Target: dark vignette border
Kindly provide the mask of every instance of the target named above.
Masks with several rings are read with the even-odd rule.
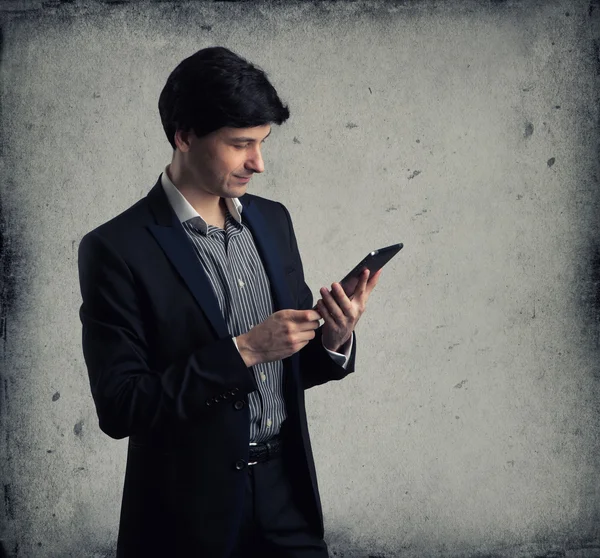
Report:
[[[579,263],[580,301],[586,336],[592,347],[600,356],[600,0],[589,0],[588,10],[591,45],[597,87],[594,106],[596,110],[595,133],[588,139],[593,143],[596,154],[595,170],[589,181],[588,208],[582,215],[581,227],[587,238],[587,243]],[[9,382],[6,372],[9,361],[7,357],[7,320],[14,315],[20,291],[17,287],[18,266],[18,247],[15,240],[10,235],[9,216],[4,201],[0,195],[0,450],[8,450],[8,433],[10,429],[9,402]],[[77,0],[49,0],[42,2],[31,0],[0,0],[0,72],[5,61],[5,30],[10,21],[22,18],[39,18],[49,14],[76,18],[78,4],[89,5],[89,11],[107,11],[123,5],[164,4],[182,4],[177,0],[93,0],[81,2]],[[1,537],[6,531],[6,524],[15,518],[15,507],[12,486],[3,478],[2,471],[10,471],[8,451],[0,451],[0,483],[3,493],[3,504],[0,516],[0,558],[19,557],[18,541],[10,551]],[[466,0],[463,4],[486,6],[497,9],[506,9],[529,0]],[[599,540],[580,540],[574,539],[565,544],[564,550],[588,549],[599,550]],[[260,1],[252,0],[203,0],[207,4],[216,2],[231,3],[256,3],[282,6],[286,4],[285,0]],[[430,0],[382,0],[384,4],[411,6],[424,3],[434,5],[438,2]],[[500,549],[496,552],[472,554],[472,558],[506,558],[508,549]],[[311,4],[317,8],[324,5],[339,4],[349,0],[299,0]],[[0,158],[5,156],[7,137],[0,127]],[[553,558],[562,555],[548,549],[535,557]],[[366,549],[354,549],[365,552],[365,558],[387,558],[382,554],[372,554]],[[2,120],[4,103],[0,94],[0,121]],[[532,8],[543,1],[534,0],[530,3]],[[332,555],[342,558],[344,553],[334,551]],[[600,380],[600,359],[596,376]],[[600,526],[600,514],[596,520]],[[600,409],[600,399],[596,405]]]
[[[600,351],[600,176],[600,42],[600,0],[590,0],[588,8],[588,15],[590,19],[590,34],[592,38],[592,45],[593,65],[595,69],[595,80],[596,84],[595,107],[597,114],[594,137],[590,138],[594,143],[596,155],[594,171],[591,186],[589,220],[586,224],[589,237],[589,244],[587,256],[588,267],[586,280],[588,287],[583,298],[593,335],[592,342],[595,349]],[[600,362],[597,377],[600,379]]]

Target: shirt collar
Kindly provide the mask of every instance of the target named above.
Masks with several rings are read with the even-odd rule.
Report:
[[[209,225],[206,222],[171,181],[167,173],[168,164],[161,176],[161,184],[170,204],[181,223],[193,220],[195,226],[196,226],[206,234]],[[225,198],[226,206],[233,218],[240,224],[242,223],[241,214],[244,207],[238,198]]]

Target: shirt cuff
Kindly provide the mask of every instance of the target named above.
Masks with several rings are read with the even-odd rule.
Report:
[[[323,347],[328,353],[335,363],[346,369],[348,362],[352,350],[354,335],[354,331],[351,337],[346,343],[339,348],[344,352],[342,353],[335,352],[328,349],[323,345]]]
[[[236,337],[233,337],[232,339],[235,346],[239,353],[239,348],[237,342]]]

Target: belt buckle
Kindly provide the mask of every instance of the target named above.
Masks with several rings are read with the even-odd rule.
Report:
[[[248,465],[250,466],[255,465],[259,462],[256,461],[254,462],[249,462]],[[249,445],[251,446],[255,446],[258,444],[255,442],[250,442]]]

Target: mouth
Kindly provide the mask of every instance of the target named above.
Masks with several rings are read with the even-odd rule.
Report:
[[[245,177],[234,175],[234,177],[238,180],[243,183],[247,183],[250,181],[251,177],[252,176]]]

